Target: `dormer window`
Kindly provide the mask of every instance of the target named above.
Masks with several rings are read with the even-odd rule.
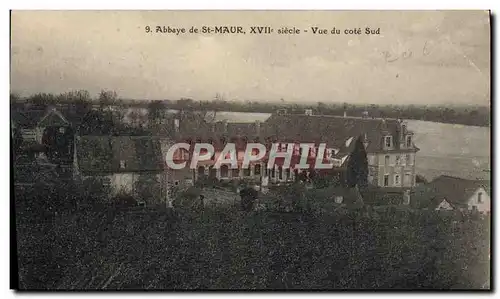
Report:
[[[277,111],[277,115],[282,116],[287,114],[287,110],[282,108],[283,109],[278,109]]]
[[[392,136],[385,136],[384,139],[384,143],[386,148],[390,148],[392,145]]]
[[[481,192],[479,192],[478,195],[478,203],[483,203],[482,197],[483,193]]]
[[[412,145],[412,136],[407,136],[406,139],[406,147],[411,147]]]

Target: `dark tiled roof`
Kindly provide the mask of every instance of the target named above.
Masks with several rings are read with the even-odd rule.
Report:
[[[27,111],[17,110],[13,110],[11,113],[11,117],[14,124],[22,128],[30,129],[31,128],[35,128],[40,120],[42,119],[46,112],[45,110],[31,110]]]
[[[467,205],[467,201],[478,188],[483,187],[486,192],[490,192],[490,181],[482,180],[472,180],[443,175],[438,177],[431,182],[417,187],[416,194],[418,200],[422,201],[430,208],[436,208],[445,198],[452,206],[459,207]]]
[[[78,164],[81,171],[85,173],[104,173],[127,172],[159,171],[164,169],[164,159],[161,147],[162,139],[149,136],[81,136],[78,141],[77,148],[78,146]]]
[[[206,123],[203,118],[193,119],[192,115],[181,119],[180,131],[178,135],[178,140],[188,140],[205,142],[212,140],[216,148],[223,147],[223,142],[217,143],[222,140],[229,142],[234,139],[252,142],[258,138],[259,142],[294,142],[325,143],[329,147],[338,149],[337,157],[352,152],[356,139],[360,137],[368,142],[367,147],[368,152],[383,151],[383,136],[389,135],[393,136],[394,150],[400,150],[399,134],[402,129],[400,121],[393,119],[383,119],[317,115],[309,115],[292,114],[278,115],[274,114],[263,122],[245,123],[229,122],[218,122]]]
[[[398,136],[400,127],[399,121],[391,119],[387,120],[367,118],[357,118],[334,116],[281,115],[273,115],[267,120],[265,128],[265,134],[269,136],[274,136],[281,140],[319,143],[324,142],[330,147],[338,148],[343,152],[350,152],[355,142],[351,142],[348,147],[345,142],[353,136],[353,141],[359,137],[364,139],[365,133],[368,140],[368,144],[367,151],[377,151],[382,150],[383,143],[382,136],[389,134],[393,136]]]
[[[21,127],[26,128],[33,128],[37,126],[44,117],[48,115],[51,110],[55,108],[70,124],[74,126],[78,126],[83,120],[86,114],[87,110],[81,107],[76,105],[52,106],[34,105],[29,106],[21,106],[23,107],[16,106],[12,108],[12,112],[11,117],[15,124]]]

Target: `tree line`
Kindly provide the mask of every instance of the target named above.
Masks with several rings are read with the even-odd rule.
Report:
[[[212,100],[196,100],[188,98],[182,98],[178,100],[151,101],[147,100],[130,100],[119,98],[114,91],[103,91],[93,99],[87,91],[74,91],[58,95],[42,93],[36,94],[23,98],[15,94],[11,94],[11,101],[22,101],[26,103],[45,104],[77,103],[75,104],[90,103],[104,105],[109,105],[150,108],[165,108],[183,110],[199,110],[228,111],[258,113],[274,113],[278,109],[287,108],[288,113],[303,114],[306,109],[311,109],[314,114],[323,115],[336,115],[361,116],[366,112],[369,117],[382,118],[398,118],[478,126],[491,126],[491,107],[474,105],[468,106],[455,106],[445,105],[441,106],[419,105],[388,105],[340,103],[326,103],[322,102],[312,103],[290,103],[283,100],[279,102],[261,101],[233,101],[224,99],[220,94],[216,94]]]

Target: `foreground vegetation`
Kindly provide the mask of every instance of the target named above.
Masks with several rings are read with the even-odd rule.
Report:
[[[55,194],[47,191],[30,194],[23,191],[16,193],[17,210],[16,214],[20,289],[297,289],[420,288],[424,289],[481,288],[489,277],[489,219],[477,219],[427,212],[400,215],[391,211],[372,218],[358,212],[319,214],[307,212],[289,213],[274,211],[245,212],[231,207],[212,209],[174,211],[163,207],[133,208],[94,204],[65,206],[51,204]],[[35,207],[35,203],[46,203]]]

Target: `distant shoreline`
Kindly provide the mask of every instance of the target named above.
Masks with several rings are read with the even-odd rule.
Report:
[[[133,107],[151,109],[163,108],[180,110],[185,109],[225,112],[256,113],[274,113],[279,109],[287,109],[287,113],[294,114],[304,114],[306,109],[311,110],[313,115],[344,116],[344,112],[348,117],[360,117],[365,113],[371,118],[400,119],[422,121],[429,121],[439,123],[483,127],[491,127],[491,108],[486,106],[452,106],[443,104],[442,106],[404,105],[378,105],[374,104],[366,105],[343,103],[324,103],[320,102],[308,104],[247,101],[247,102],[226,101],[221,99],[217,99],[210,101],[198,101],[191,99],[182,99],[175,101],[167,100],[161,101],[121,99],[115,96],[92,99],[88,93],[71,92],[62,95],[44,94],[37,94],[24,98],[11,95],[11,104],[16,103],[20,104],[29,103],[44,105],[61,105],[75,103],[82,103],[82,94],[86,102],[92,105],[98,105],[102,104],[115,105],[119,103],[121,107]]]

